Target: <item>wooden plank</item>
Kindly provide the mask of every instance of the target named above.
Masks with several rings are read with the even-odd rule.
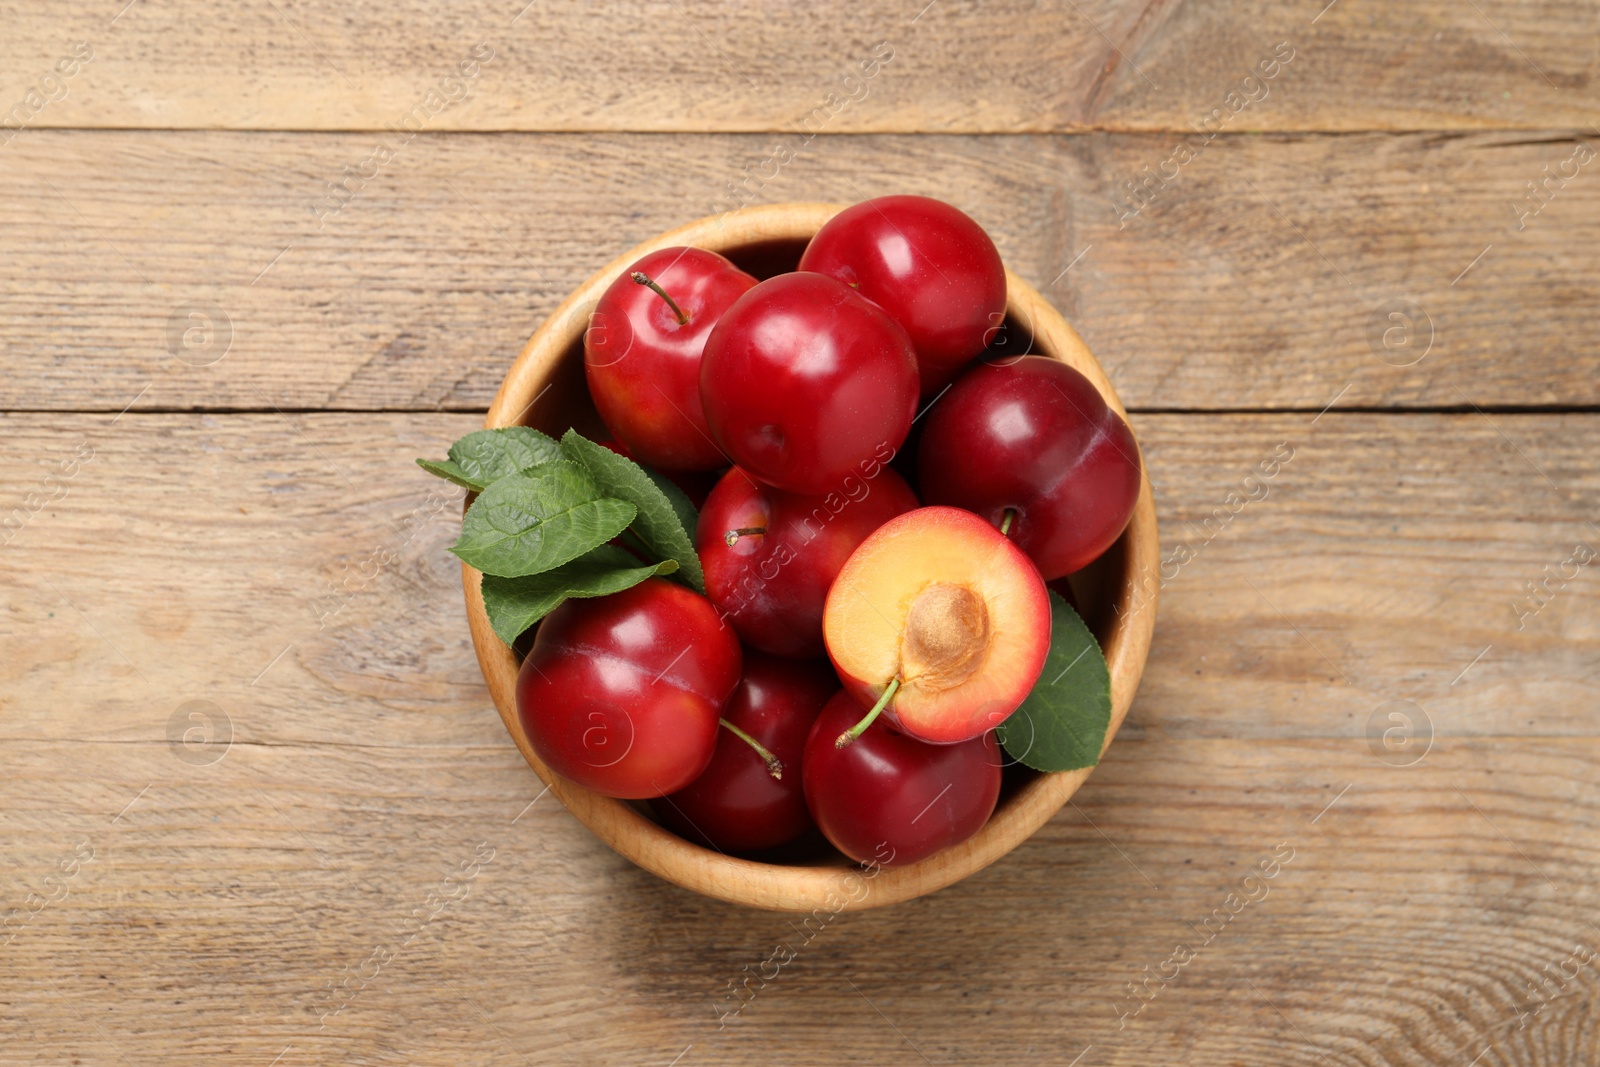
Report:
[[[751,136],[424,135],[334,212],[326,184],[373,151],[371,136],[39,131],[7,149],[0,204],[0,338],[7,363],[0,409],[215,409],[483,409],[532,328],[579,282],[619,250],[690,218],[730,207],[725,184],[770,151],[770,139]],[[1499,135],[1223,136],[1179,169],[1165,136],[822,138],[760,191],[760,200],[852,200],[893,190],[942,195],[989,226],[1010,265],[1059,304],[1102,358],[1129,407],[1150,409],[1269,408],[1567,405],[1600,404],[1600,356],[1587,340],[1600,237],[1600,184],[1570,138]],[[1525,186],[1565,167],[1576,175],[1536,202]],[[1134,215],[1127,182],[1147,182]]]
[[[130,415],[13,414],[0,417],[0,433],[18,471],[3,503],[0,737],[121,741],[144,739],[186,700],[210,700],[232,709],[238,738],[256,743],[335,743],[346,737],[350,719],[384,707],[387,742],[502,745],[470,650],[454,558],[445,550],[455,537],[461,491],[412,466],[479,423],[475,416],[442,414]],[[1129,729],[1202,737],[1362,739],[1368,717],[1387,700],[1416,700],[1441,729],[1478,736],[1591,736],[1600,680],[1594,673],[1596,605],[1574,547],[1600,543],[1586,502],[1600,493],[1599,416],[1329,415],[1135,416],[1156,494],[1165,563],[1155,647]]]
[[[1596,109],[1592,11],[1581,2],[1463,5],[1436,0],[1391,10],[1366,0],[1283,5],[1257,0],[1225,7],[1125,0],[1043,5],[1035,0],[962,0],[812,4],[805,7],[655,3],[600,8],[573,0],[463,0],[448,7],[402,0],[369,11],[303,0],[244,7],[65,0],[46,6],[6,5],[7,37],[0,50],[5,106],[29,127],[389,129],[409,116],[431,129],[733,131],[804,129],[806,122],[840,132],[978,132],[1193,128],[1283,45],[1290,60],[1237,120],[1251,129],[1306,130],[1589,127]],[[78,44],[92,60],[69,62]]]
[[[1316,1064],[1469,1062],[1567,1065],[1593,1052],[1582,1018],[1600,999],[1588,968],[1558,998],[1532,991],[1543,967],[1570,971],[1574,944],[1596,946],[1600,748],[1593,723],[1598,612],[1587,569],[1545,587],[1548,604],[1516,627],[1515,597],[1587,541],[1600,416],[1144,415],[1135,420],[1154,479],[1168,553],[1190,548],[1166,585],[1150,667],[1124,734],[1075,801],[1024,847],[969,881],[903,907],[803,926],[694,897],[625,864],[549,800],[505,737],[475,671],[448,545],[459,500],[409,465],[478,423],[471,414],[139,414],[0,415],[0,437],[16,471],[3,505],[28,512],[0,547],[0,852],[0,941],[0,1045],[11,1059],[153,1062],[544,1063],[749,1063],[780,1047],[786,1062],[939,1062]],[[722,1027],[728,984],[798,940],[798,956]],[[1410,700],[1411,747],[1382,747],[1392,700]],[[1291,853],[1268,881],[1245,875]]]
[[[0,972],[0,1033],[13,1060],[188,1063],[243,1062],[670,1063],[748,1064],[777,1044],[788,1062],[960,1062],[1144,1064],[1148,1062],[1459,1064],[1492,1047],[1496,1062],[1564,1067],[1593,1049],[1581,1019],[1597,1002],[1588,968],[1542,1013],[1530,985],[1569,960],[1575,944],[1594,946],[1597,814],[1592,788],[1600,763],[1595,740],[1455,739],[1414,768],[1388,768],[1350,742],[1147,737],[1118,743],[1075,802],[1014,854],[957,886],[899,908],[799,923],[698,898],[627,865],[532,788],[532,776],[510,748],[391,744],[376,707],[347,719],[343,743],[234,746],[220,762],[199,768],[177,761],[162,743],[12,742],[6,751],[3,906],[18,908]],[[733,1019],[727,985],[758,971],[779,944],[798,953]],[[70,878],[61,861],[92,852]]]

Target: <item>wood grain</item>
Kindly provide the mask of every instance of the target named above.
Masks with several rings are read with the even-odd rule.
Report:
[[[462,616],[458,563],[446,550],[459,523],[460,490],[428,477],[411,463],[480,424],[478,416],[449,414],[129,415],[7,414],[0,432],[17,471],[0,516],[25,519],[0,552],[5,601],[0,736],[129,742],[148,737],[184,699],[210,699],[242,710],[235,724],[241,742],[335,744],[374,713],[391,741],[508,744],[489,706]],[[1591,669],[1597,637],[1589,567],[1564,584],[1555,574],[1579,541],[1593,545],[1600,417],[1588,415],[1326,415],[1134,415],[1153,480],[1167,574],[1151,658],[1126,729],[1197,737],[1360,738],[1368,713],[1385,699],[1414,699],[1472,737],[1589,736],[1600,680]],[[1547,582],[1544,608],[1519,621],[1528,582]],[[94,454],[68,478],[58,468],[86,443]],[[1259,468],[1292,448],[1271,479]],[[29,492],[41,509],[27,519]]]
[[[1593,968],[1543,1009],[1528,985],[1595,940],[1600,755],[1593,723],[1600,620],[1585,568],[1518,631],[1510,600],[1592,531],[1600,416],[1576,415],[1135,415],[1155,484],[1165,545],[1195,550],[1166,586],[1147,675],[1120,739],[1074,802],[1008,858],[954,887],[900,907],[830,920],[723,1030],[729,984],[802,935],[786,920],[678,891],[612,854],[540,790],[488,702],[463,623],[452,540],[460,494],[409,465],[480,422],[468,414],[6,414],[0,436],[21,477],[7,482],[7,513],[34,491],[51,497],[0,549],[1,904],[11,924],[0,960],[0,1062],[387,1063],[748,1063],[781,1047],[786,1062],[998,1062],[1079,1063],[1435,1064],[1567,1064],[1595,1054]],[[1397,698],[1416,701],[1435,735],[1420,763],[1392,767],[1372,751],[1369,716]],[[1207,945],[1195,931],[1283,841],[1295,856]],[[1161,968],[1179,942],[1200,947],[1136,1017],[1125,986]],[[1295,451],[1259,493],[1243,480],[1286,441]],[[215,703],[224,720],[176,715],[193,700]],[[1230,491],[1258,496],[1218,528]],[[94,856],[65,878],[61,868],[85,843]],[[93,448],[70,476],[60,463]]]
[[[1594,740],[1454,739],[1415,768],[1389,769],[1349,741],[1156,738],[1118,744],[1076,801],[1012,856],[957,886],[898,908],[839,917],[800,933],[792,919],[723,905],[673,887],[615,857],[559,807],[536,798],[526,766],[509,746],[392,746],[374,735],[329,746],[235,744],[222,761],[200,769],[177,762],[161,743],[23,742],[8,746],[5,901],[14,907],[85,842],[94,856],[4,949],[0,1026],[6,1062],[261,1063],[671,1063],[752,1063],[777,1043],[790,1063],[972,1061],[1062,1065],[1092,1046],[1079,1063],[1424,1064],[1480,1062],[1569,1065],[1594,1052],[1592,969],[1521,1030],[1518,1015],[1540,1005],[1528,987],[1582,944],[1593,946],[1596,811],[1591,787],[1600,766]],[[782,944],[799,954],[720,1030],[728,989]],[[1246,874],[1277,854],[1293,857],[1206,945],[1195,927],[1228,907]],[[1181,943],[1196,955],[1134,1018],[1126,984],[1158,970]]]
[[[716,208],[723,183],[772,150],[761,137],[459,135],[420,138],[334,215],[315,212],[327,181],[372,151],[368,135],[41,132],[7,148],[0,195],[0,337],[7,362],[0,407],[15,409],[396,409],[484,409],[526,337],[574,286],[625,247]],[[1152,136],[1014,137],[847,137],[820,139],[763,189],[762,199],[849,201],[891,190],[946,196],[990,227],[1010,267],[1049,297],[1079,329],[1132,409],[1388,407],[1600,404],[1600,356],[1587,340],[1600,253],[1600,163],[1583,166],[1537,215],[1520,221],[1513,207],[1547,165],[1554,172],[1578,150],[1563,136],[1476,135],[1220,137],[1129,219],[1125,183],[1169,159],[1170,139]],[[1409,329],[1384,316],[1413,304]],[[197,309],[226,325],[208,335]]]
[[[574,0],[463,0],[445,7],[416,0],[353,8],[306,0],[234,6],[71,0],[47,5],[4,4],[6,39],[0,46],[0,101],[25,101],[30,87],[56,99],[22,113],[35,127],[387,129],[418,107],[431,130],[528,130],[766,131],[802,128],[807,116],[837,132],[1041,132],[1080,129],[1191,129],[1284,41],[1296,55],[1270,94],[1247,114],[1250,129],[1313,130],[1589,127],[1597,106],[1595,28],[1589,6],[1573,2],[1462,4],[1434,0],[1393,8],[1362,0],[1204,5],[1161,0],[1090,0],[1065,5],[1026,0],[721,5],[666,2],[593,6]],[[59,91],[40,82],[78,41],[90,44],[94,58]],[[447,82],[482,42],[493,55],[469,79]],[[877,54],[889,60],[864,80],[860,64]]]
[[[0,489],[0,1063],[247,1064],[923,1063],[1556,1066],[1600,1062],[1600,991],[1596,887],[1600,882],[1600,613],[1583,553],[1600,544],[1600,359],[1589,341],[1600,245],[1600,180],[1581,154],[1600,111],[1594,7],[1564,0],[1192,4],[1171,0],[925,0],[794,5],[486,0],[218,5],[187,0],[0,0],[0,443],[10,463]],[[1133,410],[1162,525],[1161,612],[1139,697],[1104,763],[1065,809],[1005,859],[953,887],[900,906],[801,924],[684,892],[614,855],[541,788],[501,727],[472,654],[451,555],[461,494],[410,465],[477,425],[527,335],[585,276],[639,239],[742,201],[849,201],[900,190],[949,198],[991,229],[1010,267],[1068,315]],[[798,956],[763,982],[778,944]],[[1272,879],[1244,879],[1288,850]]]

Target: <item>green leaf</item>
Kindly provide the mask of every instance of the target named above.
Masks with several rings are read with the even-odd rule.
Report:
[[[489,575],[517,577],[542,573],[567,562],[616,537],[636,516],[634,504],[606,496],[583,466],[559,458],[532,469],[498,478],[480,494],[463,518],[461,536],[451,550],[465,562]]]
[[[471,476],[452,461],[448,460],[440,462],[419,458],[415,461],[422,469],[472,491],[478,491],[483,487],[472,480]]]
[[[561,458],[561,448],[554,439],[532,428],[514,426],[476,431],[459,438],[449,449],[448,460],[443,463],[418,459],[418,464],[430,472],[474,491],[481,491],[502,477]]]
[[[688,532],[691,542],[698,523],[698,510],[682,489],[663,474],[647,466],[639,465],[642,470],[666,497],[681,525]]]
[[[481,587],[485,607],[494,632],[509,646],[526,630],[570,597],[600,597],[628,589],[655,575],[668,574],[677,570],[676,561],[668,560],[655,564],[642,564],[627,551],[610,545],[603,545],[554,569],[535,575],[511,578],[485,575]]]
[[[630,502],[638,510],[631,529],[652,552],[663,559],[673,559],[681,566],[683,581],[698,592],[705,593],[704,574],[693,543],[693,524],[685,524],[685,512],[643,467],[570,430],[561,440],[562,450],[573,460],[582,464],[605,494]],[[685,498],[681,503],[692,513],[692,507]]]
[[[1094,766],[1098,761],[1110,721],[1111,705],[1108,665],[1091,631],[1068,603],[1052,589],[1049,593],[1052,610],[1051,648],[1039,680],[1021,706],[998,729],[1000,743],[1013,759],[1037,771],[1054,772]]]

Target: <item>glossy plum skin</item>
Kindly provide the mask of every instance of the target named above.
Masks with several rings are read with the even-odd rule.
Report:
[[[835,739],[861,719],[865,711],[843,691],[828,702],[814,724],[805,747],[803,774],[806,801],[817,825],[832,844],[851,859],[891,866],[913,863],[972,836],[986,823],[996,804],[1001,786],[1001,757],[993,731],[957,744],[930,745],[895,732],[879,720],[843,749],[836,748]]]
[[[929,411],[918,452],[923,500],[967,509],[998,526],[1009,507],[1018,512],[1009,536],[1031,558],[1047,581],[1078,571],[1100,556],[1125,530],[1139,496],[1142,470],[1137,444],[1126,422],[1110,408],[1090,380],[1064,363],[1039,355],[982,363],[967,371]]]
[[[992,240],[974,220],[948,203],[920,196],[887,196],[856,204],[830,219],[811,240],[800,261],[800,270],[823,273],[851,285],[904,326],[917,352],[922,395],[929,398],[945,386],[963,366],[980,354],[1005,315],[1007,285],[1004,268]]]
[[[732,629],[723,625],[709,601],[684,587],[654,577],[628,590],[601,598],[568,600],[542,620],[517,682],[518,717],[540,760],[558,773],[580,785],[612,797],[638,799],[662,796],[686,785],[702,773],[712,758],[721,710],[740,679],[742,652]]]
[[[825,655],[822,624],[823,611],[830,586],[854,549],[885,521],[919,506],[906,481],[875,457],[845,480],[843,492],[814,497],[790,493],[756,482],[737,467],[726,473],[707,499],[697,526],[696,547],[705,570],[707,595],[748,646],[778,655],[812,659]],[[729,531],[765,527],[765,534],[739,536],[731,547],[725,539]]]
[[[756,280],[718,254],[700,249],[676,247],[648,253],[617,278],[600,297],[585,334],[585,371],[591,398],[608,428],[638,462],[670,471],[713,469],[727,464],[709,435],[700,398],[700,364],[707,339],[718,319],[735,300],[756,285]],[[640,272],[656,281],[680,306],[690,321],[681,326],[667,303],[653,290],[632,280],[631,273]]]
[[[749,745],[726,729],[719,729],[714,755],[707,769],[685,788],[651,803],[662,823],[686,838],[727,853],[751,852],[776,847],[798,838],[813,825],[803,795],[802,770],[805,743],[819,711],[840,686],[825,661],[800,662],[756,653],[746,653],[743,676],[722,715],[772,752],[784,765],[781,779],[773,779],[762,759]]]
[[[790,492],[819,495],[840,490],[844,479],[882,449],[897,450],[905,439],[916,413],[918,394],[916,359],[906,332],[881,309],[842,282],[814,273],[789,273],[765,280],[734,302],[711,331],[701,363],[701,397],[711,434],[729,458],[757,479]]]

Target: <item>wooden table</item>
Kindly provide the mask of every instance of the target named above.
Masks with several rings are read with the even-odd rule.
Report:
[[[1593,322],[1600,255],[1596,6],[1456,0],[1204,4],[955,0],[793,4],[626,3],[603,12],[575,0],[189,3],[61,0],[2,5],[0,115],[0,436],[7,460],[0,525],[0,1062],[164,1064],[1362,1064],[1574,1064],[1600,1061],[1598,574],[1600,359]],[[469,645],[451,543],[460,496],[411,465],[478,424],[509,359],[566,292],[621,248],[686,219],[750,201],[851,200],[899,190],[949,198],[989,227],[1008,262],[1071,317],[1116,381],[1147,454],[1169,559],[1154,650],[1127,727],[1074,804],[998,865],[934,896],[801,932],[788,917],[721,905],[669,886],[617,859],[540,789],[490,707]],[[726,1018],[730,984],[765,969],[755,1001]],[[781,942],[801,949],[776,975],[761,965]]]

